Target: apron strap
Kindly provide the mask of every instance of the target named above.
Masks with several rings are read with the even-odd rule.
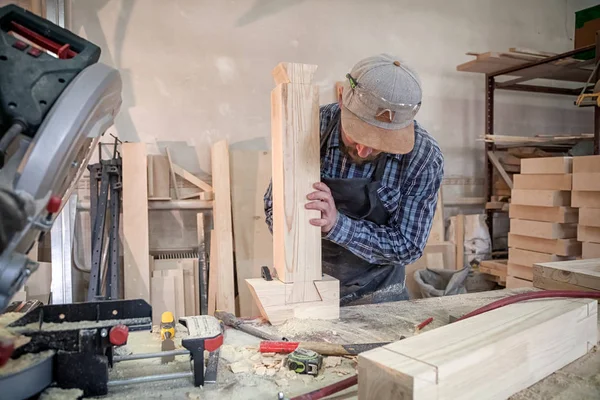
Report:
[[[335,127],[339,124],[340,118],[341,110],[338,110],[333,116],[328,125],[324,133],[321,137],[320,146],[320,153],[322,159],[325,156],[328,142]]]
[[[388,155],[384,153],[381,156],[377,162],[374,173],[373,172],[374,181],[378,181],[381,182],[383,178],[385,172],[385,168],[387,163]]]

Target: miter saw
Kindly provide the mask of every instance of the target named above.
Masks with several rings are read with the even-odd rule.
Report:
[[[37,240],[49,230],[88,164],[88,160],[99,139],[112,124],[121,106],[121,79],[117,70],[99,63],[100,48],[68,31],[14,5],[0,7],[0,312],[6,308],[15,292],[21,288],[31,273],[37,269],[37,263],[25,256]]]

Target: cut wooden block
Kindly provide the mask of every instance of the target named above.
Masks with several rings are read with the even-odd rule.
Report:
[[[213,183],[215,199],[213,205],[213,212],[214,228],[217,250],[218,286],[216,307],[220,310],[229,312],[235,314],[234,273],[232,223],[231,195],[230,182],[230,167],[228,141],[222,140],[213,145],[211,154]]]
[[[585,207],[579,209],[579,221],[578,221],[580,225],[596,227],[600,227],[600,208],[589,208]]]
[[[577,173],[573,174],[573,184],[572,189],[576,191],[595,192],[600,191],[600,172],[585,172],[583,173]]]
[[[560,256],[553,254],[544,253],[516,248],[509,248],[509,256],[508,261],[511,263],[530,267],[536,263],[540,263],[560,261],[567,261],[573,257],[568,257]]]
[[[507,273],[507,260],[486,260],[480,262],[479,268],[480,272],[491,275],[496,276],[500,278],[506,279]]]
[[[247,279],[261,277],[261,266],[273,266],[273,238],[265,221],[263,197],[271,176],[271,153],[264,151],[256,151],[236,150],[230,152],[231,160],[232,197],[236,273],[238,289],[239,305],[239,313],[241,317],[249,317],[259,315],[259,310],[245,281]]]
[[[291,283],[287,284],[277,280],[267,281],[261,278],[247,279],[246,282],[248,284],[263,317],[269,320],[272,325],[279,325],[292,318],[313,319],[339,319],[339,281],[327,275],[323,275],[322,280],[313,281],[320,298],[316,301],[304,302],[296,302],[291,298],[290,293]]]
[[[600,156],[594,155],[590,156],[584,156],[574,157],[573,162],[573,173],[581,173],[600,172]]]
[[[576,240],[578,239],[545,239],[525,236],[508,233],[508,246],[521,249],[553,254],[564,256],[577,256],[581,254],[581,243]]]
[[[592,227],[588,226],[578,225],[577,235],[577,239],[581,242],[587,242],[600,243],[600,227]]]
[[[571,194],[572,207],[585,208],[583,207],[596,208],[600,208],[600,191],[593,192],[583,191],[572,191]]]
[[[575,238],[577,235],[577,224],[564,224],[549,222],[532,221],[516,219],[510,219],[510,233],[525,236],[549,239],[556,239]]]
[[[568,191],[546,190],[535,190],[513,189],[511,195],[511,203],[514,204],[534,206],[554,207],[561,206],[569,206],[571,202],[571,193]]]
[[[488,400],[505,399],[530,386],[587,353],[596,345],[598,339],[597,318],[597,301],[589,299],[554,299],[548,300],[523,302],[496,309],[471,318],[440,327],[370,351],[361,353],[358,358],[358,400],[436,399],[441,400],[482,399]]]
[[[582,244],[582,258],[585,259],[589,259],[600,258],[600,243],[584,242]]]
[[[596,291],[600,291],[600,259],[593,259],[589,260],[581,260],[547,263],[543,263],[534,265],[534,283],[540,283],[547,286],[542,288],[556,289],[560,290],[563,286],[565,290],[581,290],[590,289]],[[553,288],[548,288],[549,281],[553,281]],[[536,278],[546,278],[544,281]]]
[[[150,303],[150,265],[149,242],[148,203],[147,176],[147,164],[146,145],[142,143],[123,143],[121,147],[122,161],[122,198],[123,246],[124,254],[123,277],[124,293],[125,299],[143,299]]]
[[[572,172],[573,158],[569,157],[546,157],[542,158],[529,158],[521,160],[521,174],[567,174]]]
[[[170,177],[169,162],[166,156],[158,155],[148,155],[148,200],[166,200],[171,199],[170,194]]]
[[[545,207],[511,204],[509,211],[509,218],[515,219],[539,221],[563,223],[578,223],[578,209],[569,207]]]
[[[533,282],[529,280],[524,279],[508,275],[506,279],[506,289],[511,289],[524,288],[533,287]]]
[[[523,265],[514,264],[510,262],[507,265],[507,275],[516,278],[522,279],[531,282],[533,278],[533,270],[532,265],[527,266]]]
[[[518,174],[513,176],[514,189],[523,189],[536,190],[540,189],[545,190],[571,190],[572,184],[572,174],[550,174],[528,175]]]

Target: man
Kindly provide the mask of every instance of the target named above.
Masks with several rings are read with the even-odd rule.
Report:
[[[421,86],[415,71],[386,53],[359,61],[347,76],[338,93],[338,102],[320,108],[321,152],[321,181],[314,184],[315,191],[307,194],[306,208],[321,211],[321,219],[310,219],[310,224],[321,227],[323,238],[322,242],[323,272],[340,280],[340,305],[347,305],[404,300],[408,298],[405,286],[405,265],[412,263],[421,256],[429,235],[436,206],[438,192],[443,175],[443,156],[436,141],[413,119],[421,106]],[[272,232],[272,193],[270,184],[264,198],[267,223]]]

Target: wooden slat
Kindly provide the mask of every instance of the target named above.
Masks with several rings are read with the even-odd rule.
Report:
[[[568,257],[560,256],[553,254],[545,253],[515,248],[509,248],[509,256],[508,261],[511,263],[530,267],[536,263],[540,263],[560,261],[567,261],[573,257]]]
[[[575,238],[577,235],[577,224],[564,224],[549,222],[532,221],[516,219],[510,219],[510,233],[525,236],[547,239],[562,239]]]
[[[499,173],[510,189],[513,189],[513,182],[509,175],[507,174],[495,153],[492,151],[488,151],[488,157],[490,161]]]
[[[146,145],[142,143],[123,143],[121,148],[123,177],[122,176],[123,230],[124,267],[123,271],[124,299],[143,299],[150,302],[150,269],[147,182],[147,164]]]
[[[517,174],[513,176],[515,190],[516,189],[529,189],[558,190],[571,190],[572,184],[572,174],[550,174],[528,175]]]
[[[314,85],[305,83],[306,77],[301,67],[291,67],[287,65],[286,72],[295,74],[287,79],[290,83],[279,83],[271,94],[273,209],[273,231],[274,263],[279,279],[285,283],[293,283],[293,286],[286,285],[286,290],[291,290],[286,300],[293,303],[320,300],[312,281],[321,280],[321,230],[317,227],[310,225],[309,220],[313,218],[320,218],[321,214],[318,210],[306,210],[304,206],[308,201],[305,196],[314,190],[313,184],[320,181],[320,148],[318,88]]]
[[[218,282],[217,301],[216,305],[217,309],[235,314],[234,276],[233,253],[232,221],[231,206],[230,172],[229,151],[227,140],[223,140],[214,144],[212,148],[212,173],[215,199],[213,216],[214,222],[214,227],[217,250]]]
[[[174,284],[175,310],[167,310],[173,312],[177,321],[181,317],[186,316],[186,296],[184,284],[184,275],[182,269],[170,269],[162,271],[163,277],[172,277]]]
[[[578,223],[578,209],[567,207],[550,207],[530,206],[514,204],[510,204],[509,213],[509,218],[528,220],[562,223]]]
[[[180,195],[176,177],[170,152],[169,148],[167,146],[166,151],[167,157],[170,168],[169,168],[171,176],[171,179],[175,194],[175,199],[180,199]]]
[[[216,301],[218,289],[218,246],[216,240],[216,235],[213,229],[210,236],[210,267],[209,271],[208,294],[208,314],[213,316],[216,309]]]
[[[597,318],[597,301],[589,299],[554,299],[517,303],[427,331],[403,340],[360,354],[358,358],[358,400],[437,399],[463,400],[468,399],[505,399],[528,387],[587,353],[598,340]]]
[[[456,223],[454,231],[454,241],[456,245],[456,263],[455,268],[458,270],[462,269],[464,266],[464,215],[458,214],[455,220]]]
[[[544,239],[525,236],[509,233],[508,238],[508,245],[511,247],[545,253],[555,254],[563,256],[576,256],[581,254],[581,244],[575,239]]]
[[[148,200],[170,200],[170,180],[169,163],[166,156],[158,155],[148,155],[148,175],[149,189]]]
[[[178,175],[187,181],[191,183],[197,187],[205,191],[209,192],[213,192],[213,187],[208,184],[197,177],[183,168],[176,164],[172,164],[172,168],[175,174]]]
[[[175,278],[172,276],[163,276],[161,272],[151,278],[152,292],[152,317],[153,325],[160,325],[162,312],[169,311],[175,314],[176,312],[175,287]]]
[[[592,259],[590,260],[580,260],[546,263],[542,263],[534,265],[534,272],[535,276],[541,276],[561,283],[565,283],[576,286],[600,291],[600,259]]]
[[[521,174],[566,174],[572,172],[573,158],[571,157],[543,157],[539,158],[521,159]]]
[[[236,273],[241,317],[258,316],[260,311],[254,301],[249,288],[245,281],[249,278],[259,278],[261,274],[261,266],[269,266],[269,269],[273,264],[273,238],[265,221],[264,206],[263,198],[271,177],[271,153],[263,151],[252,151],[236,150],[231,152],[232,202]]]
[[[533,190],[513,189],[511,195],[511,204],[549,207],[566,206],[570,206],[571,200],[571,193],[568,191],[546,190]]]
[[[501,278],[506,279],[507,273],[507,260],[485,260],[480,262],[479,268],[480,272],[487,274],[496,276]]]

